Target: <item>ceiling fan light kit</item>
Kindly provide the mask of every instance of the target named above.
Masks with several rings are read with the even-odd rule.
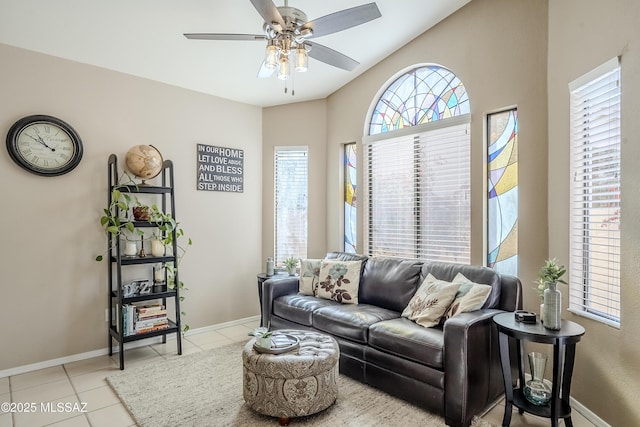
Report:
[[[308,22],[306,13],[296,8],[289,6],[286,0],[284,6],[276,7],[272,0],[249,0],[264,20],[263,30],[265,35],[213,33],[185,33],[184,36],[189,39],[206,40],[233,40],[237,41],[258,40],[266,40],[264,60],[258,73],[259,78],[270,77],[277,68],[278,79],[287,81],[292,75],[292,69],[299,73],[308,71],[308,56],[335,67],[351,71],[359,65],[357,61],[343,54],[325,46],[308,40],[308,39],[338,32],[360,25],[380,17],[381,13],[375,3],[370,3],[336,12]]]

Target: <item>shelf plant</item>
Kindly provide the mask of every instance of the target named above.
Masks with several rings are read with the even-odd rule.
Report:
[[[183,230],[169,212],[162,212],[156,204],[149,206],[145,205],[134,195],[127,191],[131,188],[137,188],[137,185],[125,171],[118,182],[124,181],[128,183],[115,186],[111,191],[111,200],[110,205],[103,209],[103,214],[100,218],[100,224],[107,236],[111,236],[111,244],[105,254],[110,254],[116,244],[118,239],[123,238],[129,240],[139,238],[141,241],[144,237],[144,231],[135,227],[135,220],[128,215],[135,207],[146,207],[148,212],[148,222],[158,230],[153,236],[162,241],[165,247],[173,244],[174,235],[175,231],[177,253],[175,254],[175,263],[165,265],[167,273],[167,285],[169,289],[179,288],[180,294],[180,302],[184,301],[183,291],[189,290],[181,279],[176,282],[176,273],[181,260],[192,242],[191,238],[186,237]],[[98,262],[103,260],[104,254],[94,257]],[[185,324],[183,328],[183,334],[189,330],[189,326]],[[180,315],[187,315],[184,311]],[[125,217],[120,215],[125,212]],[[182,240],[186,238],[186,242]]]

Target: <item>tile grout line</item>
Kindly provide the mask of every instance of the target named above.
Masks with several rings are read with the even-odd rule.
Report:
[[[81,402],[80,397],[75,385],[71,379],[71,375],[69,373],[65,364],[61,364],[62,368],[64,371],[68,381],[72,388],[74,392],[76,398],[78,402]],[[84,412],[82,415],[84,416],[89,426],[92,427],[92,424],[88,416],[88,412]],[[75,418],[73,417],[72,417],[68,419]],[[56,423],[51,423],[54,424]]]

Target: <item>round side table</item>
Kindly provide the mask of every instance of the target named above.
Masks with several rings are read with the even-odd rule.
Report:
[[[565,426],[572,427],[570,400],[570,389],[575,356],[575,347],[586,330],[579,324],[566,320],[562,320],[562,326],[560,330],[545,329],[540,321],[533,324],[517,322],[513,313],[502,313],[492,317],[499,331],[500,356],[505,388],[505,412],[502,425],[506,427],[510,425],[513,404],[519,408],[520,415],[525,412],[551,419],[551,426],[557,427],[559,418],[565,419]],[[524,341],[528,341],[553,345],[552,397],[548,405],[538,406],[531,403],[525,398],[523,391],[525,380]],[[516,344],[519,379],[519,387],[513,387],[509,346],[509,338],[515,339]]]

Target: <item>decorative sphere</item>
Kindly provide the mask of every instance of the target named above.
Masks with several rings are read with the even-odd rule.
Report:
[[[125,160],[127,169],[136,176],[144,180],[153,178],[159,174],[162,170],[163,158],[160,152],[153,145],[136,145],[127,152]]]

